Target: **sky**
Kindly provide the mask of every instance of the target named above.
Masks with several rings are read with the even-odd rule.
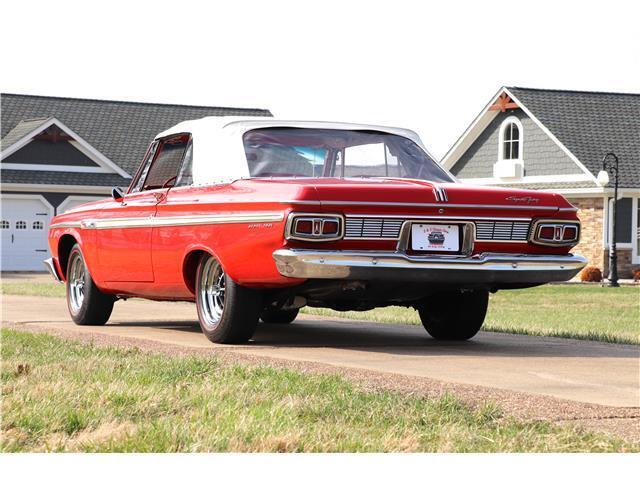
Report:
[[[278,1],[119,1],[99,2],[59,0],[4,2],[0,38],[4,57],[0,69],[0,92],[168,103],[269,108],[278,118],[291,119],[349,121],[405,127],[417,131],[430,151],[440,159],[502,85],[513,86],[640,93],[640,2],[604,1],[438,1]]]

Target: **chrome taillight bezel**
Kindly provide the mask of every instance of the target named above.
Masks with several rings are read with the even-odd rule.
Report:
[[[579,221],[544,219],[538,219],[533,221],[530,230],[529,241],[534,244],[546,246],[574,246],[579,243],[581,230]],[[553,240],[539,238],[540,230],[544,227],[550,227],[559,232],[556,236],[555,233]],[[564,234],[566,229],[570,229],[575,230],[576,234],[574,239],[568,240],[563,240]]]
[[[332,214],[305,212],[292,213],[288,216],[285,227],[285,239],[308,242],[328,242],[340,240],[344,237],[345,220],[342,214]],[[296,223],[301,220],[311,220],[314,226],[310,234],[300,233],[296,231]],[[335,222],[338,226],[337,232],[333,234],[324,234],[322,231],[326,222]],[[318,234],[315,230],[315,223],[319,221],[320,229]]]

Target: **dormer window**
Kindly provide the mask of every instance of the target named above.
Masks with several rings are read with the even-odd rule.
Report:
[[[515,160],[519,159],[520,133],[520,127],[513,121],[509,121],[505,126],[503,133],[503,155],[502,160]]]
[[[502,123],[499,130],[498,141],[498,157],[497,161],[494,165],[494,177],[503,179],[520,178],[524,175],[523,152],[523,129],[522,124],[516,116],[508,116]]]

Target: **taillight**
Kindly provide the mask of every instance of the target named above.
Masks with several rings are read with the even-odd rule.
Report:
[[[334,241],[342,238],[343,234],[343,220],[341,215],[333,214],[323,214],[293,213],[288,217],[286,229],[286,238],[291,239],[305,241],[314,241],[318,242],[325,241]]]
[[[580,225],[579,222],[565,222],[549,220],[537,220],[534,224],[531,233],[530,239],[532,243],[543,245],[556,246],[571,246],[577,244],[579,240]]]

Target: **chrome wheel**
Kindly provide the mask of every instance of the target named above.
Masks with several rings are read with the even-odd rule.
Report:
[[[85,295],[85,268],[83,260],[79,254],[73,257],[68,280],[69,284],[69,302],[72,313],[78,312],[81,308],[83,304]]]
[[[200,277],[199,294],[199,304],[201,312],[201,317],[207,328],[211,329],[215,328],[222,318],[225,302],[225,274],[219,263],[213,257],[209,257],[202,268],[202,272]]]

